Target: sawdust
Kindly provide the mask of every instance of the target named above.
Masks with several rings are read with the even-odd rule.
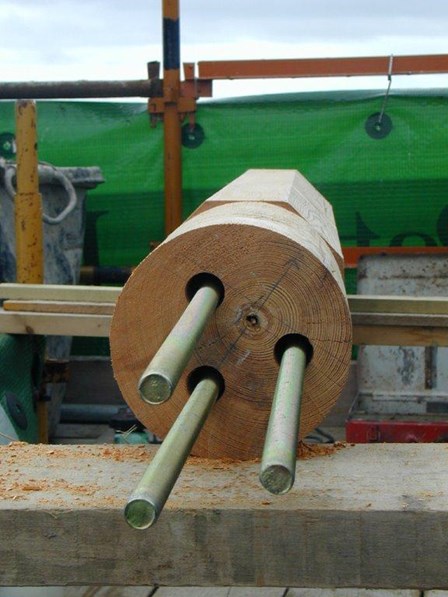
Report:
[[[107,462],[132,463],[140,462],[148,464],[155,452],[154,447],[142,445],[135,446],[93,445],[64,446],[39,444],[33,445],[22,442],[13,442],[8,445],[0,447],[0,460],[3,468],[0,474],[0,500],[20,501],[38,500],[38,503],[58,508],[71,508],[70,504],[80,507],[104,506],[110,508],[122,508],[126,500],[128,487],[124,493],[120,490],[123,480],[122,473],[118,473],[116,483],[112,470],[111,483],[104,486],[97,479],[94,472],[104,467],[99,460]],[[247,493],[253,490],[255,495],[259,490],[258,475],[248,471],[259,464],[260,459],[242,460],[229,458],[209,459],[193,456],[188,459],[183,475],[184,488],[196,489],[196,477],[199,471],[204,471],[216,472],[219,488],[208,488],[206,493],[200,497],[202,504],[220,505],[227,492],[235,492],[235,475],[243,481],[244,489],[240,497],[251,500]],[[298,456],[300,460],[330,456],[350,445],[343,442],[332,444],[308,444],[301,442],[298,448]],[[86,473],[81,477],[70,479],[70,467],[77,469],[77,464],[80,459],[79,470],[91,467],[92,474]],[[272,505],[270,500],[257,498],[256,503],[266,506]],[[230,478],[219,477],[219,471],[231,473]],[[52,474],[47,473],[48,469],[52,469]]]
[[[332,444],[314,444],[303,442],[299,442],[297,454],[300,459],[306,460],[317,457],[322,456],[328,456],[332,455],[338,451],[347,447],[351,445],[345,442],[338,441]]]

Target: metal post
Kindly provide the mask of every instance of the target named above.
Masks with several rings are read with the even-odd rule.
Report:
[[[288,492],[294,484],[297,453],[298,434],[300,417],[300,409],[303,387],[304,376],[307,360],[306,350],[299,343],[290,346],[285,349],[282,356],[271,411],[265,442],[259,476],[262,484],[268,491],[274,494],[282,494]]]
[[[163,95],[165,104],[164,111],[164,163],[165,205],[165,234],[169,234],[177,228],[182,222],[182,176],[181,153],[181,130],[180,117],[178,109],[178,102],[180,94],[180,37],[179,14],[179,0],[163,0],[163,64],[164,62]]]
[[[97,81],[89,80],[69,81],[27,82],[0,82],[0,99],[41,99],[84,98],[141,97],[149,97],[160,96],[162,92],[162,83],[157,77],[149,80]]]
[[[36,107],[34,101],[26,100],[16,101],[16,131],[17,159],[15,209],[16,265],[16,279],[18,283],[35,284],[42,284],[44,279],[43,229],[42,222],[42,201],[39,190],[36,121]],[[44,401],[38,400],[37,407],[39,442],[48,444],[48,419],[47,406]]]
[[[209,319],[215,311],[220,299],[220,292],[213,283],[203,285],[198,289],[180,318],[166,339],[141,376],[138,387],[142,399],[146,402],[152,404],[158,404],[164,402],[170,398],[182,374]]]
[[[219,394],[220,384],[216,377],[210,375],[203,378],[197,385],[160,447],[126,506],[124,514],[129,525],[136,529],[146,529],[156,522],[192,448]]]

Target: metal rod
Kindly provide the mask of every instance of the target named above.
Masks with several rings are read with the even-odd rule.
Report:
[[[287,347],[282,356],[263,452],[259,478],[265,489],[274,494],[282,494],[288,492],[294,484],[301,402],[307,357],[305,349],[298,344]]]
[[[367,76],[380,76],[388,74],[389,68],[390,56],[375,56],[371,57],[316,58],[294,59],[203,61],[198,62],[199,79],[237,79],[270,78]],[[438,55],[426,55],[394,56],[394,75],[442,74],[448,72],[448,53]]]
[[[151,97],[160,96],[162,92],[162,82],[158,79],[152,80],[106,81],[90,81],[86,80],[53,82],[6,82],[0,83],[0,99],[47,99],[80,98],[145,97]]]
[[[164,342],[143,373],[139,381],[138,388],[142,399],[149,404],[158,404],[164,402],[170,398],[182,374],[209,319],[216,309],[220,298],[220,291],[211,283],[204,285],[198,289],[180,318]]]
[[[35,102],[28,100],[16,101],[16,129],[17,159],[15,207],[16,272],[16,282],[21,283],[43,284],[44,280],[44,259],[42,213],[42,200],[39,189],[37,142],[36,109]],[[48,443],[48,411],[46,401],[37,400],[38,435],[40,443]]]
[[[192,448],[218,396],[220,389],[220,384],[214,376],[207,376],[199,382],[149,465],[140,482],[126,505],[124,513],[126,520],[131,527],[142,530],[148,528],[156,522]]]
[[[180,35],[179,0],[163,0],[163,65],[164,69],[163,82],[163,94],[165,106],[163,118],[164,124],[164,167],[165,201],[165,234],[169,234],[177,228],[182,222],[182,180],[181,147],[181,125],[178,104],[180,93]]]

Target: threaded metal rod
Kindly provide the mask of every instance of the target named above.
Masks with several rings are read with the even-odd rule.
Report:
[[[285,349],[282,355],[263,452],[259,478],[265,489],[274,494],[282,494],[288,492],[294,484],[297,453],[298,434],[300,417],[300,410],[303,388],[304,375],[307,362],[306,350],[301,345],[292,345]]]
[[[153,525],[157,520],[191,450],[196,439],[206,420],[208,415],[218,396],[220,389],[220,385],[216,378],[210,376],[202,379],[197,385],[148,467],[136,489],[126,505],[124,514],[129,525],[136,529],[143,530]]]
[[[205,284],[197,290],[184,312],[165,340],[162,345],[141,376],[138,386],[141,398],[146,402],[152,404],[158,404],[164,402],[170,398],[185,368],[193,353],[197,342],[202,334],[207,323],[217,306],[220,299],[220,292],[214,284]]]

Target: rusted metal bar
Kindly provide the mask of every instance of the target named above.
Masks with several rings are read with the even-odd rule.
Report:
[[[179,0],[163,0],[163,56],[164,76],[163,85],[164,113],[163,117],[164,125],[164,147],[165,201],[165,234],[169,234],[177,228],[182,222],[182,175],[181,152],[181,127],[178,102],[180,97],[180,36],[179,13]]]
[[[258,60],[202,61],[198,63],[199,79],[240,79],[263,78],[328,77],[361,76],[380,76],[389,74],[390,56],[374,57],[326,58]],[[448,72],[448,54],[432,55],[394,56],[392,74],[397,75],[436,74]]]
[[[0,99],[57,99],[74,98],[78,99],[89,98],[136,97],[150,97],[162,94],[162,81],[157,79],[149,80],[109,81],[90,81],[86,80],[51,82],[8,82],[0,83]]]

